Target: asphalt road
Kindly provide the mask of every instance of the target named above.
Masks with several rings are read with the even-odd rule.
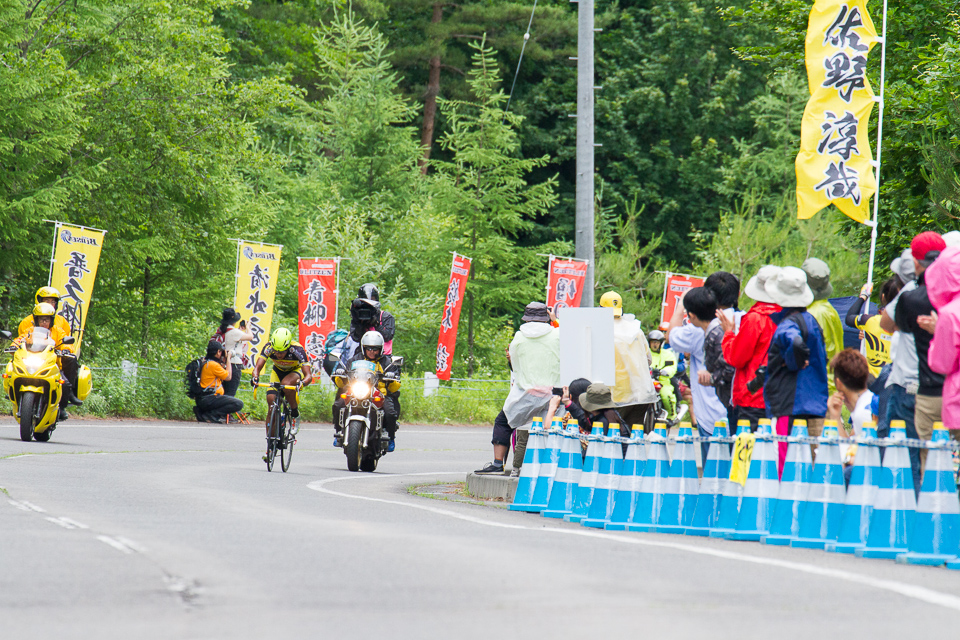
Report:
[[[59,427],[50,443],[21,443],[11,417],[2,417],[0,425],[0,557],[0,638],[486,638],[584,638],[597,636],[671,638],[860,638],[955,637],[960,621],[960,573],[809,551],[680,536],[599,532],[494,507],[429,499],[408,493],[408,486],[459,480],[490,457],[488,428],[403,426],[397,451],[383,459],[376,474],[350,474],[341,452],[330,447],[330,429],[308,424],[302,429],[290,473],[265,472],[262,428],[133,421],[70,421]]]

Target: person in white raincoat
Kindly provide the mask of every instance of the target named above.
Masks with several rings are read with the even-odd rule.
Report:
[[[614,340],[616,373],[615,382],[611,387],[613,400],[627,427],[621,427],[624,437],[630,437],[630,425],[639,424],[652,429],[652,420],[647,424],[648,415],[652,418],[653,405],[658,398],[650,372],[652,357],[647,340],[640,323],[633,314],[623,314],[622,299],[616,292],[610,291],[601,295],[600,306],[614,308]]]
[[[514,466],[519,470],[530,425],[534,417],[544,415],[548,408],[553,387],[558,387],[560,382],[560,363],[559,332],[552,324],[546,304],[534,302],[526,306],[520,327],[510,345],[508,352],[512,368],[511,387],[500,414],[494,424],[492,443],[494,447],[494,460],[476,473],[502,473],[514,430],[518,430]]]

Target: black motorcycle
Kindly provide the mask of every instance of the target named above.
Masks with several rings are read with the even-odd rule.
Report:
[[[389,436],[383,426],[384,414],[383,407],[386,397],[377,387],[382,380],[388,383],[398,379],[402,368],[403,358],[394,356],[391,363],[383,373],[378,373],[376,363],[365,360],[357,360],[351,363],[349,371],[342,369],[335,374],[348,380],[341,391],[346,407],[340,413],[342,440],[342,446],[347,459],[348,470],[371,472],[376,470],[379,458],[385,454],[389,445]]]

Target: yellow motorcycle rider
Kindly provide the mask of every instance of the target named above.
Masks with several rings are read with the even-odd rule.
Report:
[[[678,356],[671,348],[662,346],[666,338],[660,330],[652,330],[647,336],[652,358],[651,375],[661,384],[660,397],[668,416],[672,418],[675,414],[677,403],[675,392],[671,378],[676,375],[677,371]]]
[[[76,353],[76,345],[61,345],[62,338],[71,334],[71,327],[64,317],[56,315],[61,296],[57,289],[49,286],[39,288],[35,295],[36,305],[32,314],[24,318],[18,326],[18,334],[21,339],[30,333],[31,329],[35,326],[38,310],[44,304],[48,305],[50,309],[44,310],[50,312],[52,319],[51,335],[58,345],[58,348],[69,353],[58,358],[58,363],[62,373],[68,384],[64,388],[63,397],[60,404],[60,412],[58,420],[66,420],[69,416],[66,411],[67,405],[72,404],[80,407],[83,403],[77,396],[79,368]]]

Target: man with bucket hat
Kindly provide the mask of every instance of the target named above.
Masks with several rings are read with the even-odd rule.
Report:
[[[776,421],[776,432],[781,435],[789,435],[794,419],[806,419],[810,437],[820,436],[827,407],[828,390],[826,352],[820,326],[806,308],[814,301],[814,295],[807,283],[806,272],[795,267],[784,267],[772,278],[766,281],[764,288],[774,302],[783,308],[770,316],[777,325],[768,350],[768,368],[764,390],[765,401]],[[782,471],[788,443],[780,441],[778,470]]]

